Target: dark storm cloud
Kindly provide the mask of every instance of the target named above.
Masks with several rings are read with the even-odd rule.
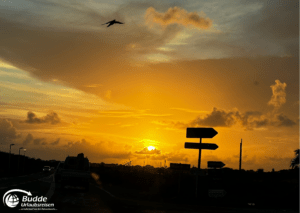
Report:
[[[145,148],[139,151],[135,151],[135,154],[160,154],[161,152],[161,151],[156,149],[150,150],[149,151],[147,147],[145,147]]]
[[[53,112],[52,112],[41,118],[37,118],[35,114],[32,112],[28,112],[27,116],[27,120],[24,121],[27,123],[33,124],[48,123],[53,124],[57,124],[61,122],[59,117],[58,117],[57,113]]]
[[[1,119],[0,117],[0,139],[1,143],[8,143],[15,139],[16,139],[21,136],[18,134],[17,133],[16,129],[13,125],[12,122],[6,119]]]

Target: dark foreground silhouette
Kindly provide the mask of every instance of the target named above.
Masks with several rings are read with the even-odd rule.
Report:
[[[299,210],[299,169],[282,170],[277,172],[271,172],[236,170],[228,168],[213,170],[203,168],[204,176],[198,176],[194,175],[193,168],[189,171],[173,171],[168,168],[153,168],[117,165],[115,166],[103,164],[95,167],[91,167],[91,171],[98,174],[102,183],[105,188],[116,196],[130,198],[138,200],[145,200],[157,202],[180,204],[188,204],[216,206],[264,208],[270,209],[287,208]],[[210,196],[210,192],[216,190],[224,190],[225,194],[220,194],[216,197]],[[198,187],[196,189],[196,183],[198,183]]]

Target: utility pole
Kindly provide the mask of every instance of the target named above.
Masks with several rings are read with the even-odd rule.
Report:
[[[241,138],[240,149],[240,153],[239,166],[239,170],[241,170],[242,158],[242,140]]]
[[[22,146],[20,149],[19,147],[19,152],[18,165],[18,173],[20,173],[19,169],[20,171],[20,150],[24,148]]]
[[[198,168],[200,171],[201,161],[201,150],[203,149],[199,149],[198,163]],[[202,142],[202,138],[200,138],[200,146]]]
[[[23,172],[24,174],[25,161],[25,157],[26,149],[23,149],[24,153],[24,157],[23,166]]]

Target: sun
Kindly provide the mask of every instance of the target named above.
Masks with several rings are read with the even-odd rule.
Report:
[[[149,146],[147,147],[149,151],[150,151],[155,149],[155,147],[151,146]]]

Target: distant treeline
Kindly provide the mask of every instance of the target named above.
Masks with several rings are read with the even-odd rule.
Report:
[[[213,170],[206,169],[201,171],[205,176],[198,176],[198,198],[195,198],[197,176],[193,173],[198,169],[191,169],[188,171],[175,171],[168,168],[138,167],[134,166],[112,165],[106,166],[104,163],[95,167],[91,167],[91,171],[96,173],[100,176],[100,180],[104,186],[115,185],[123,188],[139,190],[140,194],[139,198],[157,201],[166,200],[164,201],[186,202],[197,199],[207,203],[219,203],[223,205],[244,206],[254,202],[256,207],[292,208],[299,209],[299,169],[284,170],[276,172],[264,172],[260,170],[257,172],[241,170],[241,171],[228,168]],[[227,194],[222,198],[208,198],[208,189],[224,189]]]
[[[55,167],[58,165],[59,161],[51,160],[53,161],[47,161],[39,159],[32,158],[22,155],[11,154],[10,159],[10,170],[9,167],[9,153],[5,152],[0,152],[0,163],[1,161],[0,168],[0,178],[3,177],[15,176],[19,175],[30,174],[40,172],[42,172],[42,168],[45,166]]]

